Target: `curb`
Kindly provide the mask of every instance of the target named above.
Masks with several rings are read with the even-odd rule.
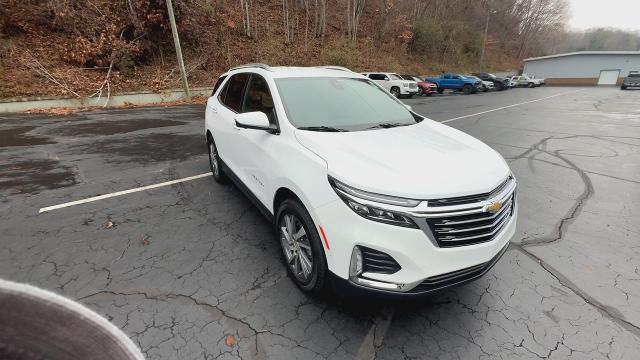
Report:
[[[145,92],[139,92],[123,93],[111,96],[105,105],[105,98],[100,99],[94,98],[50,98],[44,97],[34,98],[0,99],[0,113],[5,113],[22,112],[31,110],[53,108],[70,108],[93,107],[112,107],[123,106],[128,104],[137,105],[143,105],[160,104],[168,102],[172,102],[185,99],[185,91],[173,89],[157,93],[149,91]],[[190,90],[192,96],[209,96],[213,88],[194,88]]]

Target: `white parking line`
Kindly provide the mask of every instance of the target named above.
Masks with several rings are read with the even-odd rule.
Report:
[[[439,123],[445,123],[453,121],[471,117],[484,114],[501,110],[514,107],[545,100],[552,98],[569,94],[582,91],[586,89],[582,89],[578,90],[574,90],[553,95],[545,97],[524,102],[510,105],[497,108],[493,109],[472,114],[462,116],[442,121]]]
[[[178,183],[199,179],[205,177],[211,176],[213,174],[209,172],[197,175],[150,185],[116,192],[92,197],[79,200],[56,205],[42,208],[38,212],[42,213],[58,209],[82,204],[96,201],[119,196],[133,193],[157,188],[172,185]]]

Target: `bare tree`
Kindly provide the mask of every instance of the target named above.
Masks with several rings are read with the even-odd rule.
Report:
[[[366,0],[347,0],[346,15],[347,13],[347,34],[350,40],[354,42],[357,38],[357,35],[360,18],[363,12]]]
[[[243,28],[244,34],[249,37],[253,36],[252,35],[251,24],[251,19],[250,17],[252,5],[252,0],[240,0],[241,11],[243,16],[242,20],[243,24]]]
[[[326,14],[327,10],[327,0],[314,0],[314,32],[316,38],[324,39],[326,28],[327,18]]]

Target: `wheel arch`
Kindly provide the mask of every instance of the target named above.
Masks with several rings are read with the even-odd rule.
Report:
[[[277,216],[277,212],[280,205],[284,200],[291,198],[296,200],[300,202],[303,206],[307,207],[302,200],[297,196],[295,192],[287,187],[283,186],[276,190],[273,200],[273,210],[274,216]]]

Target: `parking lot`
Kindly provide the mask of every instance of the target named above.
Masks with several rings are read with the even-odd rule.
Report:
[[[216,184],[210,176],[191,177],[209,172],[203,129],[204,106],[186,106],[99,110],[64,116],[26,114],[0,115],[0,278],[35,284],[80,301],[110,319],[138,344],[148,359],[355,359],[540,359],[637,359],[640,341],[640,92],[606,88],[543,87],[473,95],[447,94],[403,100],[415,111],[468,133],[486,142],[506,158],[518,180],[519,215],[517,232],[502,260],[484,277],[473,283],[413,301],[396,301],[371,297],[315,299],[302,294],[287,277],[278,241],[269,224],[237,188]],[[55,205],[130,189],[141,191],[60,208]],[[139,188],[183,178],[188,180],[144,190]]]

